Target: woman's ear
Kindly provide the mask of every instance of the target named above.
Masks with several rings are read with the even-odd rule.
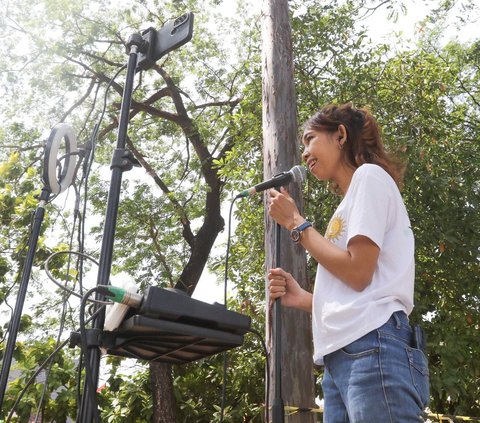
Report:
[[[338,135],[337,140],[340,142],[344,141],[343,142],[343,143],[347,141],[347,132],[346,127],[342,124],[341,123],[338,127]]]
[[[343,149],[344,145],[347,141],[347,132],[345,126],[342,124],[340,124],[338,128],[338,137],[337,135],[338,147],[341,149]]]

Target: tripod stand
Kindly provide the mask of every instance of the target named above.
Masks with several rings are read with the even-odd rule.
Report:
[[[68,188],[73,181],[76,168],[76,155],[78,154],[76,140],[73,130],[69,125],[62,123],[54,127],[46,144],[43,176],[44,186],[40,194],[38,206],[34,214],[32,226],[29,238],[28,247],[14,310],[9,326],[7,344],[4,351],[0,381],[0,412],[3,406],[3,402],[19,329],[30,277],[41,227],[45,213],[45,206],[49,202],[51,194],[59,194]],[[65,162],[61,172],[57,176],[57,163],[60,161],[57,156],[62,140],[65,140],[65,147],[66,153],[63,157]]]
[[[152,66],[162,56],[189,41],[192,37],[193,25],[193,14],[188,13],[172,21],[168,22],[158,32],[150,28],[142,34],[133,34],[129,39],[127,45],[129,57],[127,67],[127,74],[122,99],[120,118],[117,137],[117,144],[113,156],[111,166],[112,172],[105,219],[101,251],[97,281],[97,285],[108,285],[112,265],[113,247],[123,172],[129,170],[138,163],[130,151],[125,148],[127,136],[135,73],[137,69],[145,70]],[[87,347],[84,352],[90,371],[90,383],[85,384],[80,408],[79,421],[85,423],[90,423],[95,416],[97,420],[97,413],[94,388],[98,385],[100,361],[99,336],[103,328],[105,320],[105,314],[104,310],[98,313],[93,321],[91,334],[86,341]],[[103,296],[97,293],[96,300],[102,300]],[[98,311],[98,303],[95,310]]]

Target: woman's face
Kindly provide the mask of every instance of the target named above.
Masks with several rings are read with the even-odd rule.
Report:
[[[309,170],[318,180],[337,180],[337,174],[342,167],[341,164],[341,151],[339,138],[339,132],[332,133],[310,129],[306,128],[302,138],[302,142],[304,146],[304,150],[302,157],[306,163]]]

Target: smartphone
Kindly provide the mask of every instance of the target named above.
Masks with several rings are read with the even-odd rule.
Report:
[[[188,12],[175,19],[166,22],[158,31],[153,28],[149,28],[142,32],[142,38],[146,41],[147,47],[145,52],[139,52],[137,59],[136,70],[146,70],[150,68],[163,56],[190,41],[193,35],[193,18],[194,16],[192,12]]]

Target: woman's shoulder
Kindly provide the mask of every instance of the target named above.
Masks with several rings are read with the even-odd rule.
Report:
[[[355,174],[362,175],[376,175],[384,177],[385,176],[389,176],[389,174],[380,166],[376,164],[369,163],[365,163],[360,166],[355,170]]]
[[[373,178],[385,181],[388,183],[392,182],[395,183],[392,177],[388,173],[388,172],[378,165],[369,163],[365,163],[360,166],[355,170],[354,174],[354,178],[364,178],[368,179],[369,178]]]
[[[381,166],[374,164],[369,163],[365,163],[357,168],[354,173],[352,180],[352,184],[362,184],[363,183],[370,187],[375,186],[379,187],[382,186],[389,191],[397,191],[398,189],[392,177]]]

